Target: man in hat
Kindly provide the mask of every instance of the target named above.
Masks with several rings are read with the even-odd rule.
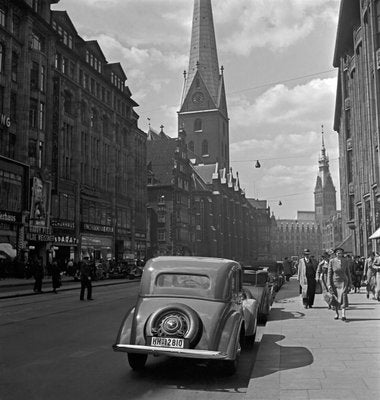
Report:
[[[80,268],[80,279],[81,283],[80,300],[84,301],[84,295],[86,288],[87,290],[87,300],[93,300],[92,295],[92,273],[91,266],[89,260],[89,255],[85,254],[81,263]]]
[[[316,284],[316,271],[317,267],[316,263],[310,256],[310,249],[305,249],[303,253],[304,255],[298,262],[298,268],[297,276],[300,286],[300,293],[302,296],[302,300],[304,308],[312,308],[313,306],[315,294]]]

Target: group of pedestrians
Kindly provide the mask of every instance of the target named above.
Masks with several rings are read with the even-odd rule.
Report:
[[[87,290],[87,300],[94,300],[92,297],[92,291],[93,267],[90,262],[88,255],[85,255],[80,263],[80,280],[81,284],[80,295],[80,300],[84,300],[85,294]],[[45,270],[42,257],[36,257],[30,262],[28,267],[30,276],[33,276],[34,280],[34,284],[33,291],[36,293],[43,293],[42,288],[43,281],[45,274]],[[50,274],[51,272],[52,290],[53,294],[58,294],[57,289],[60,288],[62,283],[61,276],[62,271],[58,264],[57,260],[54,259],[49,266]]]
[[[352,257],[348,255],[344,256],[344,250],[341,248],[327,250],[321,257],[319,263],[311,257],[309,249],[305,249],[303,256],[298,262],[297,267],[297,276],[300,286],[300,292],[304,308],[312,308],[314,303],[315,294],[322,294],[324,299],[327,303],[329,309],[333,309],[335,313],[334,319],[342,318],[342,321],[347,321],[347,308],[349,307],[348,294],[352,291],[359,294],[363,284],[366,289],[366,296],[378,301],[380,301],[380,255],[374,252],[366,259],[360,256]]]

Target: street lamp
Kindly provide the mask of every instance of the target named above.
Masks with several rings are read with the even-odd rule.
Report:
[[[261,166],[261,165],[258,159],[255,164],[255,168],[260,168]]]

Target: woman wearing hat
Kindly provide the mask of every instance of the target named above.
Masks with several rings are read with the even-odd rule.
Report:
[[[322,294],[324,295],[327,291],[328,293],[327,280],[327,274],[330,256],[335,252],[332,251],[325,251],[321,256],[321,260],[318,265],[316,273],[316,281],[320,283],[322,290]],[[328,305],[329,310],[331,307],[331,305]]]
[[[346,309],[348,306],[348,292],[350,291],[352,284],[351,280],[351,276],[347,259],[343,258],[343,249],[338,247],[335,251],[336,256],[329,261],[327,277],[327,281],[328,289],[330,293],[335,295],[337,299],[337,304],[335,307],[336,315],[333,319],[339,319],[339,309],[342,308],[342,321],[346,321]]]

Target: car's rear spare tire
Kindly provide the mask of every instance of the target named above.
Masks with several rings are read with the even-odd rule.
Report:
[[[138,371],[144,369],[148,355],[146,354],[128,353],[128,361],[130,366],[134,371]]]
[[[172,303],[160,308],[151,314],[147,322],[145,332],[147,336],[172,337],[188,339],[192,349],[198,343],[202,327],[200,319],[197,313],[190,307],[184,304],[178,303]]]

